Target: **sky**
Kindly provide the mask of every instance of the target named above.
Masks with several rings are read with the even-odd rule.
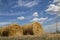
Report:
[[[10,24],[17,23],[21,25],[27,24],[33,22],[38,22],[43,26],[44,30],[52,31],[53,29],[53,32],[56,28],[56,20],[59,20],[57,21],[58,23],[58,30],[60,27],[59,23],[60,25],[60,0],[0,0],[0,26],[2,26]],[[57,17],[57,18],[56,19],[56,17]],[[49,28],[50,28],[50,29],[49,30]]]

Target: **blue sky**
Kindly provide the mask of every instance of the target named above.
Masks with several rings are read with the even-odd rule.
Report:
[[[34,21],[37,21],[42,24],[45,29],[47,28],[48,29],[47,27],[47,24],[48,26],[50,25],[51,27],[54,26],[52,24],[55,24],[56,23],[56,16],[57,16],[57,14],[58,14],[58,17],[57,19],[60,25],[60,14],[58,14],[58,13],[60,13],[59,9],[60,10],[60,1],[59,0],[0,0],[0,26],[4,26],[4,25],[7,25],[12,23],[17,23],[21,25],[23,25],[23,24],[27,24],[27,23],[34,22]],[[57,12],[59,12],[57,13]]]

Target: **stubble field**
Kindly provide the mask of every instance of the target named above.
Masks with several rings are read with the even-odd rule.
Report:
[[[37,35],[32,35],[34,36],[30,35],[17,37],[0,37],[0,40],[60,40],[60,34],[46,34],[44,35],[39,35],[41,36]]]

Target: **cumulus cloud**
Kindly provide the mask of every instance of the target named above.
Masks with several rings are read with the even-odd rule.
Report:
[[[60,7],[56,5],[52,4],[50,4],[48,9],[45,11],[52,11],[56,12],[59,11]]]
[[[60,0],[54,0],[53,3],[58,2],[60,2]]]
[[[48,17],[42,18],[38,18],[36,17],[32,19],[31,22],[35,22],[33,21],[38,22],[42,23],[48,19]]]
[[[48,18],[49,17],[42,18],[44,17],[38,18],[38,15],[39,17],[38,12],[34,12],[33,14],[34,18],[29,22],[38,22],[43,24],[43,22],[45,22]]]
[[[33,15],[33,16],[37,17],[38,16],[38,12],[34,12]]]
[[[22,20],[26,19],[25,18],[24,16],[19,16],[21,17],[17,17],[17,19]]]
[[[35,0],[28,2],[28,0],[22,1],[24,0],[18,0],[18,5],[28,7],[32,7],[38,4],[40,2],[37,0]]]
[[[48,6],[48,9],[45,10],[45,11],[53,13],[52,12],[55,14],[59,14],[57,15],[60,16],[60,0],[54,0],[53,3]],[[55,5],[55,3],[56,3],[56,4]]]

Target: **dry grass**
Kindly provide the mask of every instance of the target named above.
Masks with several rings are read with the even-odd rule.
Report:
[[[44,35],[39,35],[41,36],[34,35],[32,36],[33,35],[29,35],[18,37],[0,37],[0,40],[60,40],[60,34],[48,34]]]

